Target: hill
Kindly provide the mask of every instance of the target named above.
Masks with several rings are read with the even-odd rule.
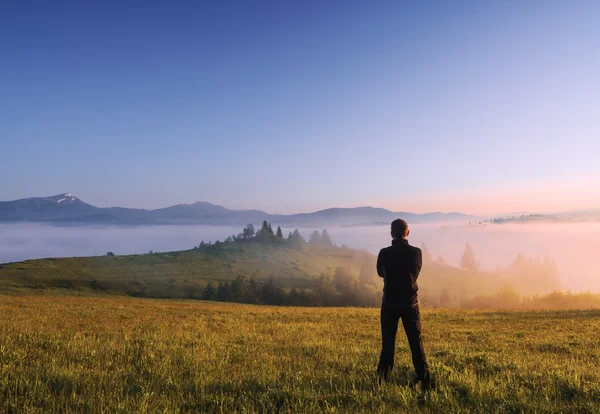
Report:
[[[370,225],[390,222],[400,216],[410,222],[433,222],[446,220],[470,220],[475,218],[459,213],[434,213],[418,214],[407,212],[393,212],[385,209],[369,207],[347,208],[332,208],[309,213],[285,215],[279,214],[271,214],[258,210],[231,210],[224,207],[206,202],[198,202],[190,204],[180,204],[164,208],[152,210],[117,207],[101,208],[85,203],[70,192],[50,197],[36,197],[17,200],[0,202],[0,222],[42,222],[65,225],[86,224],[138,225],[145,224],[195,224],[218,225],[245,225],[249,223],[259,223],[266,220],[285,227],[312,227],[362,225]]]
[[[322,272],[332,272],[337,266],[347,266],[357,275],[364,252],[348,249],[332,249],[326,250],[309,246],[302,249],[293,249],[283,245],[240,241],[235,243],[222,243],[186,251],[137,255],[44,259],[0,265],[0,291],[31,289],[68,289],[119,294],[140,295],[144,292],[144,296],[180,298],[187,297],[191,291],[204,286],[210,282],[231,281],[241,274],[263,283],[270,277],[281,279],[287,287],[310,287]]]
[[[205,246],[185,251],[137,255],[43,259],[0,265],[0,293],[26,294],[52,291],[70,294],[110,294],[160,298],[217,299],[217,288],[236,290],[236,283],[256,290],[268,282],[281,291],[279,295],[294,293],[302,296],[294,304],[318,306],[331,305],[377,306],[380,302],[382,283],[375,270],[376,257],[365,251],[331,246],[327,247],[310,244],[292,245],[287,240],[264,242],[255,239],[234,241]],[[478,295],[496,293],[507,281],[498,274],[470,272],[435,262],[427,261],[419,278],[421,302],[426,306],[456,307]],[[223,292],[219,300],[282,304],[288,303],[284,299],[260,302],[260,291],[251,298],[235,298],[235,293]],[[209,284],[213,287],[212,294],[205,293]]]
[[[540,412],[597,413],[600,402],[600,311],[499,312],[427,310],[422,313],[424,344],[437,386],[427,393],[410,385],[413,370],[408,346],[402,334],[398,334],[395,366],[390,383],[378,386],[374,377],[380,348],[379,313],[377,309],[295,308],[201,302],[124,298],[24,297],[0,297],[0,412],[214,412],[397,413],[408,412],[441,413],[449,412],[502,413]]]

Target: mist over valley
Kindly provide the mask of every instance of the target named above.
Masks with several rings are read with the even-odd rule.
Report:
[[[555,259],[560,275],[560,288],[564,290],[600,292],[599,267],[600,223],[565,224],[561,223],[549,224],[474,224],[453,222],[449,223],[411,224],[410,244],[420,246],[425,245],[433,261],[439,261],[458,268],[466,243],[470,242],[481,271],[492,271],[499,267],[505,267],[514,262],[518,254],[529,260],[543,260],[547,254]],[[0,263],[52,257],[101,256],[110,251],[117,255],[146,254],[150,252],[167,252],[191,249],[203,242],[221,241],[240,232],[240,226],[168,225],[113,226],[58,226],[30,223],[0,223]],[[334,243],[357,249],[365,249],[374,254],[391,242],[387,225],[361,227],[326,227]],[[300,228],[301,233],[306,240],[314,228]],[[284,236],[295,229],[283,227]]]

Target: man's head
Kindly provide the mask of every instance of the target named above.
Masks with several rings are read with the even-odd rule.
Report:
[[[395,219],[391,224],[391,235],[393,239],[406,239],[410,233],[407,222],[401,219]]]

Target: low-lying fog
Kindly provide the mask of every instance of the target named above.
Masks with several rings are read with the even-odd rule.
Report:
[[[509,264],[520,253],[527,257],[548,254],[554,257],[558,264],[564,289],[600,292],[600,223],[558,224],[451,225],[436,224],[411,225],[410,244],[419,245],[424,242],[434,259],[441,255],[448,264],[458,266],[466,240],[471,243],[476,257],[485,271]],[[33,224],[0,224],[0,263],[37,258],[104,255],[109,251],[119,254],[147,253],[151,250],[157,252],[189,249],[204,241],[222,240],[229,235],[240,233],[241,228],[231,227],[197,226],[160,226],[114,227],[107,226],[61,227]],[[335,244],[345,244],[353,248],[364,248],[376,253],[390,242],[388,227],[327,228]],[[303,236],[307,239],[313,229],[300,229]],[[290,229],[285,229],[283,234],[287,235]]]

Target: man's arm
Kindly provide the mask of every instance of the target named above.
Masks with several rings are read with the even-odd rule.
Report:
[[[384,278],[385,275],[383,263],[383,251],[382,249],[379,253],[377,260],[377,266],[376,264],[377,270],[377,274],[378,272],[379,277]]]
[[[423,262],[422,261],[422,253],[421,249],[417,248],[416,247],[415,254],[415,266],[414,273],[415,279],[417,279],[421,271]]]

